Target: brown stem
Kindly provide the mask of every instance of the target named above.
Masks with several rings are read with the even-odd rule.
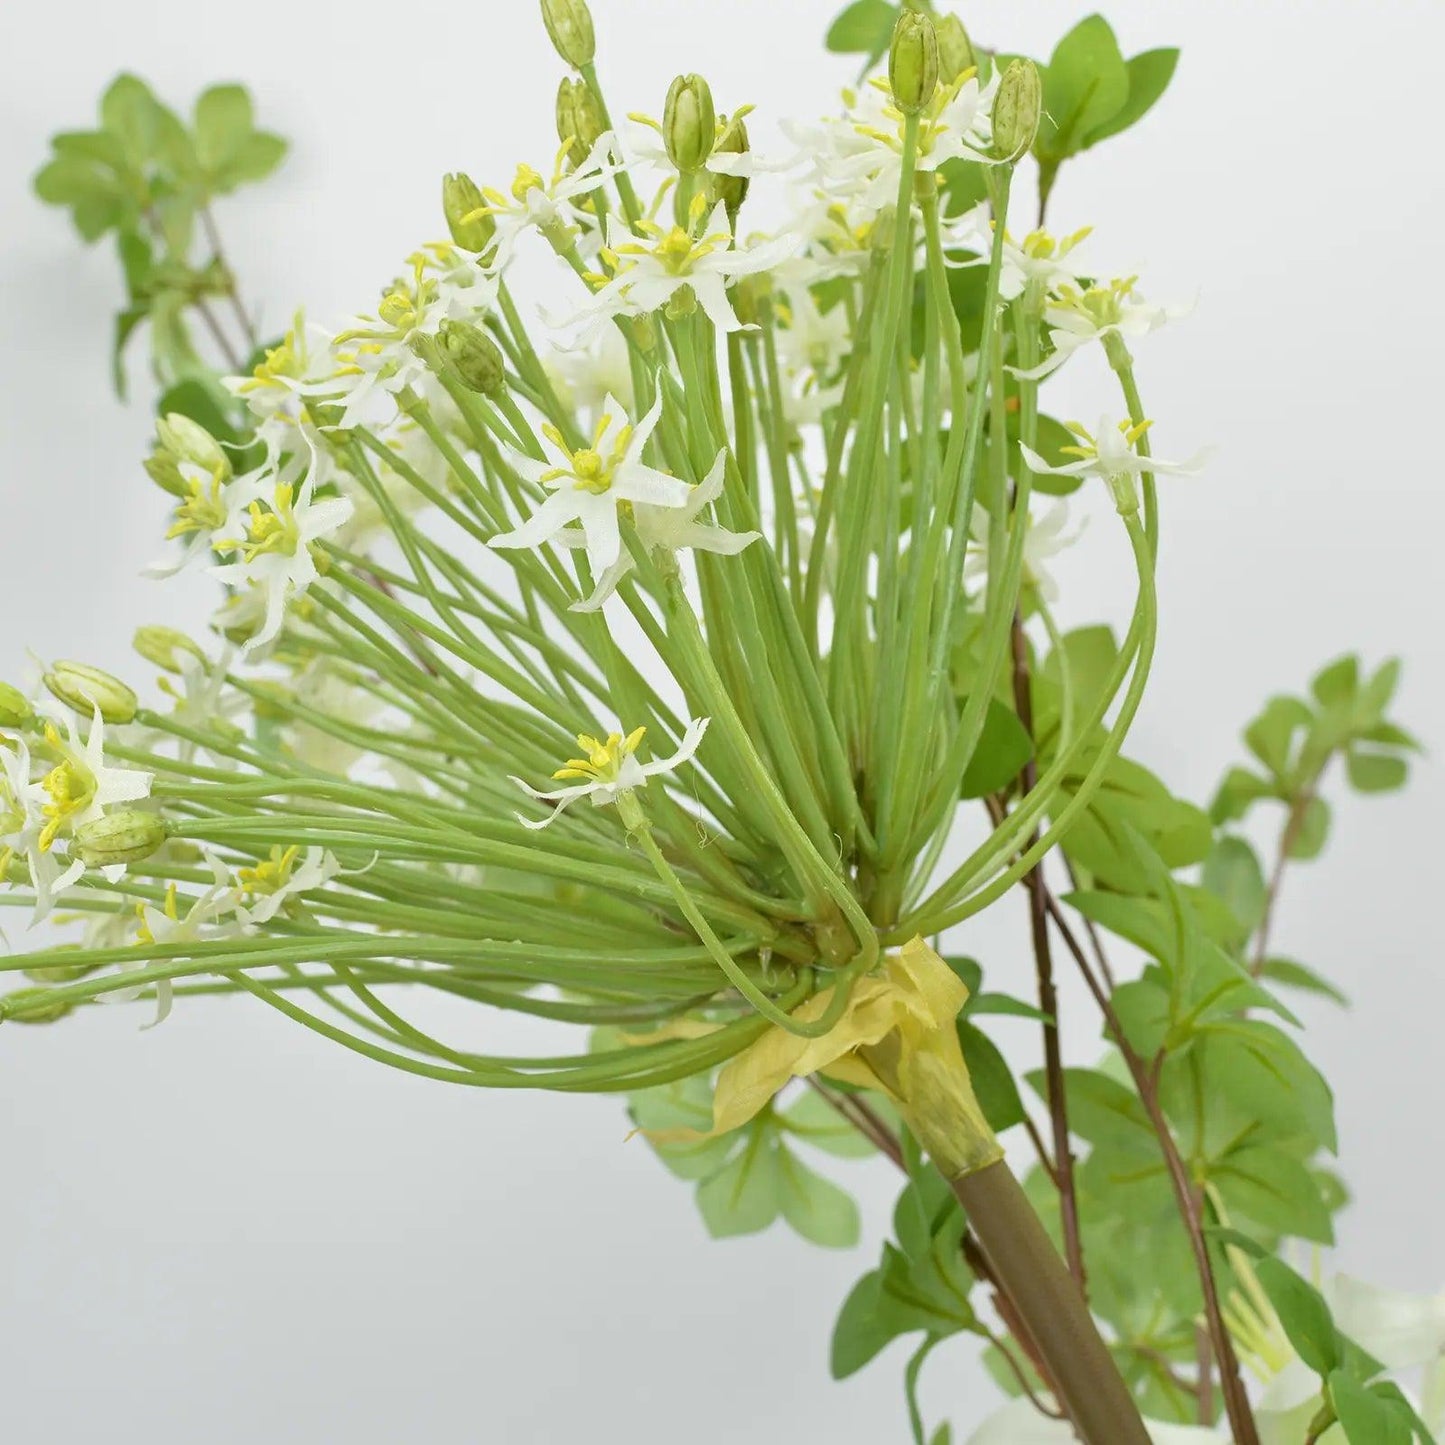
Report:
[[[1056,900],[1049,898],[1049,913],[1079,966],[1086,983],[1104,1015],[1108,1031],[1125,1062],[1157,1138],[1193,1254],[1200,1283],[1211,1346],[1219,1368],[1223,1402],[1236,1445],[1259,1445],[1259,1438],[1236,1353],[1223,1318],[1217,1282],[1205,1237],[1199,1198],[1158,1099],[1157,1067],[1151,1067],[1131,1045],[1108,996],[1069,926]]]
[[[1004,1360],[1022,1390],[1039,1413],[1049,1418],[1062,1421],[1066,1418],[1061,1411],[1049,1408],[1036,1393],[1026,1372],[1008,1348],[1006,1342],[990,1330],[984,1327],[985,1336]]]
[[[1213,1349],[1208,1329],[1200,1324],[1196,1329],[1197,1413],[1198,1422],[1205,1426],[1213,1425],[1216,1417],[1213,1383]]]
[[[227,279],[226,295],[241,327],[250,350],[254,352],[258,343],[255,327],[241,300],[234,275],[227,260],[216,223],[208,205],[201,208],[200,215],[214,259],[224,273]]]
[[[1042,1026],[1047,1102],[1053,1137],[1053,1178],[1058,1192],[1062,1233],[1068,1269],[1087,1300],[1087,1279],[1084,1264],[1075,1175],[1075,1161],[1072,1153],[1058,1019],[1059,1005],[1055,984],[1048,924],[1048,894],[1040,866],[1035,866],[1027,875],[1031,936],[1036,968],[1037,990],[1040,1011],[1046,1016]],[[1033,735],[1032,693],[1027,644],[1021,617],[1015,612],[1012,627],[1013,686],[1016,711],[1025,731]],[[1037,783],[1036,764],[1032,755],[1024,766],[1020,779],[1021,794],[1027,794]],[[1038,841],[1037,829],[1028,840],[1030,847]]]
[[[966,1227],[959,1248],[976,1277],[990,1288],[994,1307],[1007,1330],[1056,1399],[1062,1398],[1054,1377],[1036,1342],[1030,1334],[1019,1311],[972,1232]],[[835,1091],[809,1075],[807,1082],[842,1117],[850,1122],[901,1170],[906,1171],[901,1143],[888,1125],[861,1096]],[[1041,1413],[1052,1418],[1065,1418],[1044,1405],[1033,1392],[1016,1360],[1005,1351],[1005,1356],[1032,1401]],[[995,1345],[1003,1349],[999,1341],[990,1337]]]
[[[221,352],[229,370],[234,373],[241,369],[241,359],[237,354],[214,314],[203,298],[197,297],[193,300],[194,305]]]
[[[1149,1438],[1137,1408],[1076,1284],[1006,1162],[1000,1161],[954,1179],[950,1185],[962,1205],[995,1277],[1012,1299],[1028,1331],[1048,1363],[1059,1400],[1086,1445],[1149,1445]]]

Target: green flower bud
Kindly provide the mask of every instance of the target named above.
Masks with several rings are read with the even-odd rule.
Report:
[[[896,23],[889,54],[889,83],[896,104],[906,115],[918,114],[932,101],[938,82],[940,68],[938,40],[932,19],[921,11],[904,10]]]
[[[190,418],[180,413],[172,412],[157,421],[156,430],[161,449],[177,460],[191,463],[213,474],[227,479],[231,474],[231,462],[224,451],[208,431]]]
[[[0,682],[0,727],[17,728],[23,726],[33,715],[33,709],[30,703],[19,690],[8,684]]]
[[[1030,59],[1020,59],[1010,62],[1000,81],[992,112],[993,143],[995,155],[1006,160],[1016,160],[1028,151],[1032,144],[1041,118],[1042,97],[1041,82],[1037,67]]]
[[[477,214],[485,209],[486,202],[474,181],[464,173],[449,173],[443,177],[442,197],[444,214],[453,242],[463,250],[480,255],[491,247],[495,233],[495,220],[491,214]]]
[[[96,971],[102,965],[90,964],[57,964],[24,969],[25,976],[38,984],[57,985],[78,981]],[[66,944],[47,951],[47,956],[61,956],[78,948],[79,944]]]
[[[129,687],[111,675],[90,665],[69,661],[60,661],[43,677],[43,682],[52,695],[84,717],[91,717],[98,706],[103,722],[119,725],[133,721],[138,705],[137,696]]]
[[[463,384],[473,391],[484,394],[493,394],[501,390],[504,384],[504,361],[499,346],[480,328],[464,321],[444,320],[438,331],[439,350],[452,364]]]
[[[569,158],[574,165],[586,157],[606,130],[606,125],[595,96],[586,82],[579,78],[564,77],[559,86],[556,104],[556,123],[558,138],[561,143],[574,142]]]
[[[704,78],[694,73],[676,77],[670,86],[664,107],[663,136],[668,157],[681,173],[688,174],[700,170],[712,152],[716,136],[716,117],[710,87]]]
[[[33,987],[14,990],[0,996],[0,1021],[8,1020],[16,1023],[41,1024],[52,1022],[62,1017],[71,1011],[74,1005],[67,1002],[45,1003],[50,990],[45,988]]]
[[[184,654],[199,659],[204,659],[205,654],[193,640],[176,630],[158,625],[145,625],[136,630],[133,640],[134,650],[145,660],[169,673],[178,674],[183,670],[180,655]]]
[[[963,23],[956,14],[950,13],[937,21],[935,26],[938,48],[939,77],[943,83],[950,84],[966,71],[977,67],[977,58]]]
[[[595,37],[592,18],[584,0],[541,0],[542,18],[548,34],[560,57],[575,69],[580,70],[591,65],[595,57]]]
[[[720,201],[725,205],[729,218],[734,221],[748,193],[750,178],[710,173],[707,191],[710,209]],[[746,154],[750,150],[749,138],[743,120],[743,112],[739,112],[728,121],[716,144],[714,153]]]
[[[150,478],[164,491],[180,499],[189,496],[190,488],[180,471],[177,459],[169,452],[158,449],[143,461],[143,467]]]
[[[80,826],[76,831],[72,844],[72,852],[89,866],[100,867],[132,863],[150,857],[166,842],[168,831],[164,821],[155,813],[128,809],[113,812]]]

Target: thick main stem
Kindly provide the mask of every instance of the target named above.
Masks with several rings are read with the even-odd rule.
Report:
[[[1086,1445],[1151,1445],[1139,1411],[1073,1280],[1007,1163],[999,1161],[950,1181],[995,1276],[1011,1300],[1049,1372],[1064,1407]]]

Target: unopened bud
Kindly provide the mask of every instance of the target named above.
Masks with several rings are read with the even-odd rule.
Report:
[[[134,650],[145,660],[167,672],[178,674],[183,670],[182,655],[204,660],[205,653],[192,639],[174,629],[157,625],[145,625],[136,630],[133,640]]]
[[[595,37],[592,18],[584,0],[541,0],[542,18],[550,39],[561,58],[578,71],[592,64],[595,57]]]
[[[963,23],[957,15],[950,13],[937,21],[935,27],[938,49],[939,78],[943,83],[950,84],[966,71],[977,67],[977,58]]]
[[[556,103],[556,123],[558,138],[563,145],[573,141],[570,158],[574,165],[584,159],[593,148],[606,129],[601,110],[589,85],[580,78],[564,77],[560,83]]]
[[[33,709],[30,703],[20,691],[11,685],[0,682],[0,727],[17,728],[23,726],[33,715]]]
[[[104,722],[117,725],[128,723],[134,719],[138,704],[137,696],[128,686],[108,673],[86,664],[69,661],[60,661],[44,675],[43,682],[52,695],[84,717],[91,717],[97,707]]]
[[[464,321],[444,320],[438,331],[439,350],[455,369],[460,379],[469,390],[484,394],[492,394],[500,390],[504,383],[504,361],[499,346],[481,328]]]
[[[758,325],[764,320],[765,314],[770,307],[773,287],[772,278],[765,272],[739,277],[734,293],[734,308],[739,320],[745,325]]]
[[[24,975],[38,984],[51,985],[60,985],[77,981],[94,972],[101,965],[91,964],[54,964],[25,968]],[[65,944],[48,951],[44,956],[60,957],[79,948],[79,944]]]
[[[75,1005],[68,1002],[47,1002],[47,996],[52,992],[48,988],[31,987],[13,990],[0,996],[0,1021],[30,1024],[42,1024],[55,1021],[70,1012]]]
[[[716,136],[716,117],[710,87],[704,78],[694,73],[676,77],[669,88],[664,108],[663,136],[667,154],[674,166],[684,174],[694,173],[702,168],[712,152]]]
[[[708,184],[708,198],[710,208],[722,201],[730,219],[734,221],[748,193],[750,182],[748,177],[715,173],[710,173]],[[750,148],[749,138],[740,112],[728,121],[715,146],[714,154],[747,154]]]
[[[940,66],[938,40],[932,19],[922,11],[905,10],[900,15],[895,27],[889,54],[889,84],[896,104],[906,115],[918,114],[932,101],[938,82]]]
[[[176,497],[186,497],[189,492],[188,486],[181,474],[175,458],[165,451],[158,450],[144,460],[143,467],[150,478],[163,490]]]
[[[188,462],[224,479],[230,476],[232,468],[226,453],[206,429],[184,414],[173,412],[156,421],[157,438],[162,449],[180,462]]]
[[[89,866],[103,867],[133,863],[150,857],[165,843],[168,833],[165,823],[156,813],[133,810],[118,810],[80,826],[76,831],[71,846],[71,852]]]
[[[477,254],[483,253],[491,246],[495,233],[494,217],[485,211],[486,203],[474,181],[464,173],[450,173],[443,177],[442,195],[444,215],[454,243],[463,250]]]
[[[1029,59],[1015,59],[1005,69],[995,98],[992,115],[993,146],[995,155],[1006,161],[1016,160],[1028,151],[1032,145],[1041,118],[1042,96],[1041,82],[1037,66]]]

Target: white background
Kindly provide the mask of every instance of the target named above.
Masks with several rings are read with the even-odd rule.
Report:
[[[874,1255],[895,1187],[886,1166],[844,1165],[869,1218],[861,1250],[829,1255],[783,1233],[717,1245],[610,1101],[456,1091],[379,1070],[242,1001],[184,1008],[165,1028],[139,1035],[133,1013],[100,1009],[57,1028],[0,1031],[0,1385],[7,1438],[19,1441],[384,1441],[871,1442],[903,1440],[899,1349],[844,1386],[826,1380],[826,1343],[837,1304]],[[1445,502],[1437,461],[1442,201],[1438,105],[1443,9],[1427,0],[1222,0],[1188,6],[1114,0],[1109,9],[1126,52],[1177,42],[1185,55],[1171,94],[1143,127],[1065,169],[1052,210],[1058,229],[1097,223],[1096,255],[1145,270],[1152,297],[1202,296],[1194,318],[1140,346],[1142,385],[1164,455],[1218,445],[1208,476],[1167,489],[1162,652],[1134,748],[1185,794],[1204,802],[1257,703],[1345,648],[1407,659],[1399,716],[1437,748],[1445,736],[1439,549]],[[64,220],[28,194],[50,131],[89,125],[97,93],[119,68],[137,69],[178,104],[215,79],[241,78],[296,149],[280,176],[220,214],[246,288],[279,330],[297,300],[328,319],[365,307],[415,243],[436,235],[439,174],[458,167],[503,184],[520,158],[548,165],[557,63],[526,0],[209,4],[170,0],[1,1],[9,62],[0,95],[0,676],[18,676],[27,646],[144,675],[127,650],[136,623],[191,618],[206,593],[137,578],[157,549],[164,507],[138,467],[149,431],[144,394],[127,410],[108,393],[106,347],[119,281],[109,252],[84,253]],[[1435,1289],[1445,1278],[1438,1059],[1445,994],[1438,926],[1440,769],[1427,758],[1405,798],[1344,802],[1327,859],[1288,880],[1279,944],[1337,978],[1356,1000],[1351,1014],[1312,1009],[1310,1048],[1338,1088],[1344,1168],[1358,1195],[1343,1224],[1339,1263],[1387,1284]],[[820,112],[850,72],[818,48],[834,0],[596,0],[602,64],[615,109],[655,109],[676,70],[705,70],[723,106],[759,102],[759,144],[777,113]],[[966,14],[979,41],[1044,55],[1084,5],[979,1]],[[963,1348],[939,1352],[925,1379],[929,1412],[971,1424],[992,1399]],[[1127,582],[1093,536],[1064,570],[1077,622],[1118,608]],[[1003,983],[1027,986],[1022,916],[977,930],[967,941]],[[1059,385],[1080,411],[1108,393],[1082,371]],[[1096,1051],[1086,1005],[1069,995],[1082,1060]]]

